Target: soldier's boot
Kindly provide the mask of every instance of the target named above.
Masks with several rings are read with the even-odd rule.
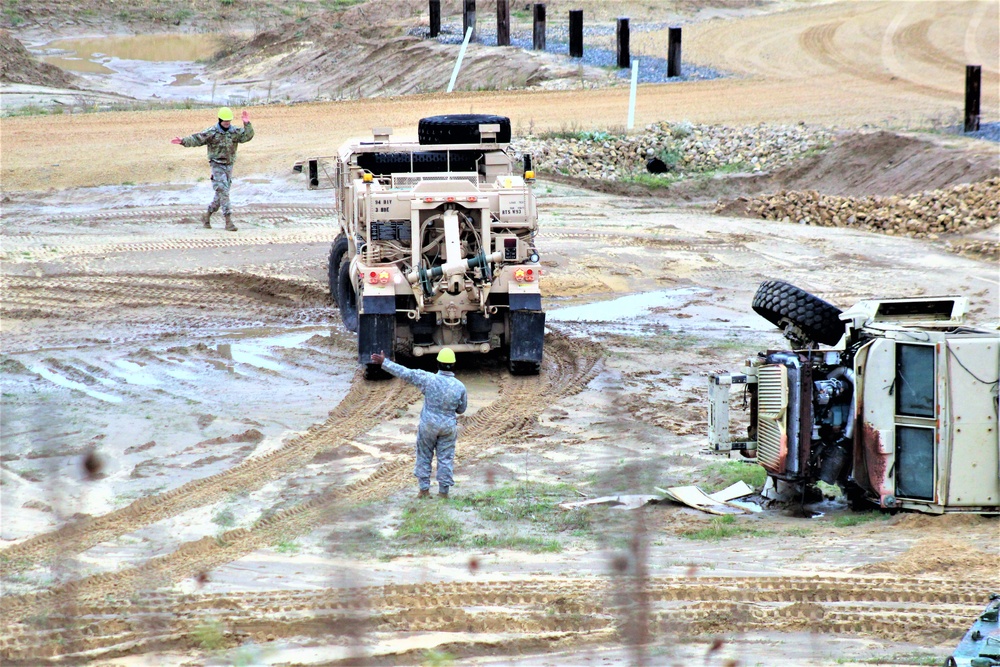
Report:
[[[225,214],[225,229],[228,231],[238,231],[238,229],[233,223],[231,218],[231,214]]]
[[[447,487],[441,487],[438,494],[439,498],[444,499],[446,499],[445,500],[449,498],[449,488]]]
[[[213,211],[206,211],[203,216],[203,228],[211,228],[210,219]]]
[[[430,493],[429,489],[420,489],[416,499],[421,499],[428,498],[430,497]]]

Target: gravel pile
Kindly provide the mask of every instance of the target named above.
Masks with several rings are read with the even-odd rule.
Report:
[[[747,199],[746,213],[762,218],[817,226],[854,227],[886,234],[935,240],[942,234],[967,233],[988,229],[1000,222],[1000,177],[977,183],[959,185],[949,189],[928,191],[906,196],[852,198],[822,195],[814,191],[802,192],[781,192],[777,194]],[[994,254],[996,244],[988,242],[984,245],[992,245]],[[984,247],[980,254],[990,251]]]
[[[752,127],[733,127],[662,122],[647,126],[642,132],[628,135],[611,134],[602,132],[579,132],[550,137],[529,137],[513,142],[514,149],[519,153],[531,153],[535,170],[554,172],[573,177],[623,181],[635,181],[653,177],[646,170],[646,163],[653,158],[660,158],[669,171],[660,177],[665,184],[691,175],[719,170],[748,173],[770,171],[810,152],[828,145],[834,136],[825,130],[799,125],[760,125]]]

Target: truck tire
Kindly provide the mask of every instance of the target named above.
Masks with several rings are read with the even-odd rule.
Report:
[[[377,176],[387,176],[392,174],[411,173],[443,172],[449,169],[453,172],[477,172],[478,162],[482,159],[483,151],[471,150],[455,150],[453,151],[423,151],[411,153],[406,152],[366,153],[359,154],[357,161],[358,166],[371,172]]]
[[[844,334],[844,323],[838,319],[842,310],[815,296],[783,281],[772,280],[763,282],[756,292],[752,305],[753,310],[776,326],[782,327],[784,320],[790,321],[799,328],[813,341],[826,345],[835,345]]]
[[[331,249],[328,262],[328,278],[330,295],[335,304],[339,304],[338,297],[339,297],[338,290],[339,270],[342,259],[348,248],[348,240],[343,233],[336,237]]]
[[[458,144],[481,144],[479,125],[484,124],[498,124],[500,128],[496,135],[496,143],[509,143],[511,139],[511,128],[509,118],[487,114],[452,114],[428,117],[420,120],[418,127],[418,142],[423,145]]]
[[[355,289],[354,279],[350,267],[351,262],[341,260],[338,272],[338,295],[337,300],[340,309],[342,320],[347,331],[357,332],[359,323],[357,297]]]

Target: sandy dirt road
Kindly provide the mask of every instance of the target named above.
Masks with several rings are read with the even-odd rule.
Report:
[[[202,230],[196,219],[210,195],[201,151],[183,151],[167,142],[207,123],[199,110],[2,119],[3,255],[0,312],[3,399],[0,658],[6,664],[43,664],[54,657],[104,665],[294,664],[497,664],[916,665],[943,661],[982,608],[998,574],[997,520],[977,516],[855,515],[832,499],[810,508],[812,519],[775,510],[725,523],[676,504],[567,513],[557,503],[681,484],[719,484],[748,466],[705,455],[705,375],[737,367],[746,356],[784,339],[748,308],[755,288],[764,279],[785,279],[842,307],[864,297],[954,293],[970,297],[972,324],[994,323],[1000,306],[996,267],[915,239],[718,216],[664,205],[659,200],[599,194],[540,179],[538,187],[548,333],[542,375],[515,379],[490,362],[459,368],[471,399],[461,438],[454,500],[422,507],[412,500],[411,453],[420,405],[416,392],[397,382],[367,384],[357,375],[354,344],[326,293],[325,256],[336,231],[329,191],[308,191],[290,163],[378,125],[410,127],[423,115],[474,110],[509,114],[520,131],[602,127],[623,122],[626,90],[609,90],[432,96],[251,109],[259,135],[241,151],[234,194],[241,231]],[[642,88],[638,121],[684,118],[704,122],[803,121],[850,126],[923,123],[961,110],[961,61],[980,56],[996,63],[996,3],[838,3],[803,7],[775,16],[691,25],[690,57],[718,58],[746,78]],[[996,85],[984,100],[986,117],[997,118]],[[984,92],[998,73],[984,61]],[[775,39],[768,50],[756,36],[766,29]]]

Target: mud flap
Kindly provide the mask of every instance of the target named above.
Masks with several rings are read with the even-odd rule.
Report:
[[[540,365],[542,359],[544,334],[545,312],[518,310],[513,310],[510,314],[510,328],[511,334],[509,358],[512,364],[529,364]]]
[[[395,341],[395,309],[393,305],[391,314],[387,313],[363,313],[359,316],[358,339],[358,362],[365,367],[365,379],[381,379],[390,376],[377,365],[371,363],[371,355],[375,353],[384,353],[388,359],[392,357]],[[368,307],[370,298],[366,296],[364,306]]]

